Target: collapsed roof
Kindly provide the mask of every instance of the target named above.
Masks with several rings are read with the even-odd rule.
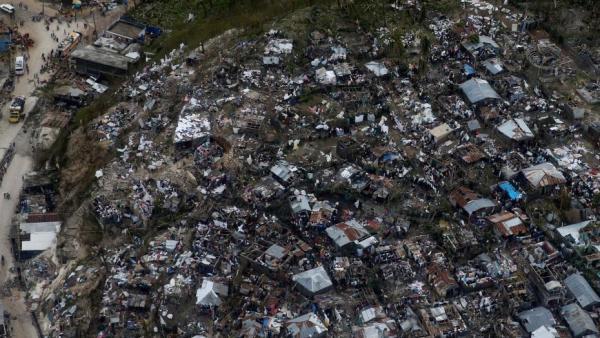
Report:
[[[552,163],[546,162],[526,168],[521,170],[521,172],[525,178],[533,188],[539,188],[548,186],[552,186],[566,183],[566,179],[564,176]]]
[[[527,125],[524,120],[520,118],[510,119],[501,124],[497,128],[501,133],[510,139],[517,141],[523,141],[531,139],[535,136]]]
[[[328,331],[326,327],[316,314],[311,312],[295,318],[288,321],[287,326],[288,331],[291,337],[298,338],[311,338],[318,337]]]
[[[335,242],[337,247],[341,248],[370,234],[368,232],[358,221],[354,220],[350,220],[350,221],[342,223],[337,224],[327,228],[326,231],[327,235]]]

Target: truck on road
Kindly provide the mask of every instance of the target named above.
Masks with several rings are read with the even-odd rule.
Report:
[[[9,111],[9,115],[8,119],[10,123],[17,123],[21,120],[25,106],[25,97],[21,96],[16,96],[13,100],[10,106]]]
[[[18,75],[24,75],[26,66],[25,63],[25,58],[22,56],[17,56],[15,59],[15,74]]]

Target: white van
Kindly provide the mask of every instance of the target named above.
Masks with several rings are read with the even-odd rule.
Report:
[[[0,7],[1,10],[9,14],[13,14],[15,11],[14,7],[12,5],[8,4],[1,4]]]
[[[18,75],[23,75],[25,72],[25,61],[23,56],[17,56],[15,60],[15,74]]]

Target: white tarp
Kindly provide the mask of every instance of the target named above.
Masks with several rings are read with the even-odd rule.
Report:
[[[327,85],[335,85],[336,83],[336,76],[334,72],[334,71],[327,70],[324,68],[320,68],[315,71],[315,75],[317,80],[320,84]]]
[[[205,113],[191,113],[193,114],[180,115],[177,126],[175,132],[174,139],[174,143],[178,143],[191,141],[200,139],[209,135],[210,135],[211,125]]]
[[[368,69],[372,72],[378,77],[384,76],[388,74],[388,69],[383,63],[372,61],[365,64],[366,68]]]
[[[219,297],[216,293],[214,287],[214,282],[207,280],[203,280],[202,287],[197,289],[196,296],[196,304],[206,306],[219,306],[222,302]]]
[[[268,41],[267,45],[265,48],[265,54],[289,54],[292,52],[293,48],[293,44],[292,40],[288,39],[273,39]]]

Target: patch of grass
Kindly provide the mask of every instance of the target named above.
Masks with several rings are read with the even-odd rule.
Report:
[[[109,108],[113,106],[117,103],[117,99],[115,95],[112,91],[107,91],[98,97],[90,104],[78,110],[74,117],[73,121],[76,129],[76,127],[88,124],[91,121],[98,116],[105,113]]]
[[[149,10],[141,8],[132,14],[138,20],[160,25],[164,23],[163,29],[172,31],[156,39],[151,46],[158,58],[178,47],[183,43],[190,48],[194,48],[206,41],[230,29],[243,29],[247,35],[254,35],[262,33],[266,23],[300,9],[313,5],[313,1],[307,0],[292,0],[272,1],[268,0],[236,1],[214,1],[213,8],[206,17],[202,17],[202,7],[198,8],[195,1],[180,1],[181,3],[194,4],[193,6],[170,5],[179,1],[161,1],[160,5],[153,1],[150,6],[156,10],[149,16]],[[190,23],[185,22],[188,13],[196,13],[196,20]],[[332,0],[322,0],[317,4],[326,6],[335,2]],[[153,18],[154,14],[159,16],[159,12],[161,17]],[[172,17],[169,20],[162,17]],[[162,12],[163,8],[166,12]]]

